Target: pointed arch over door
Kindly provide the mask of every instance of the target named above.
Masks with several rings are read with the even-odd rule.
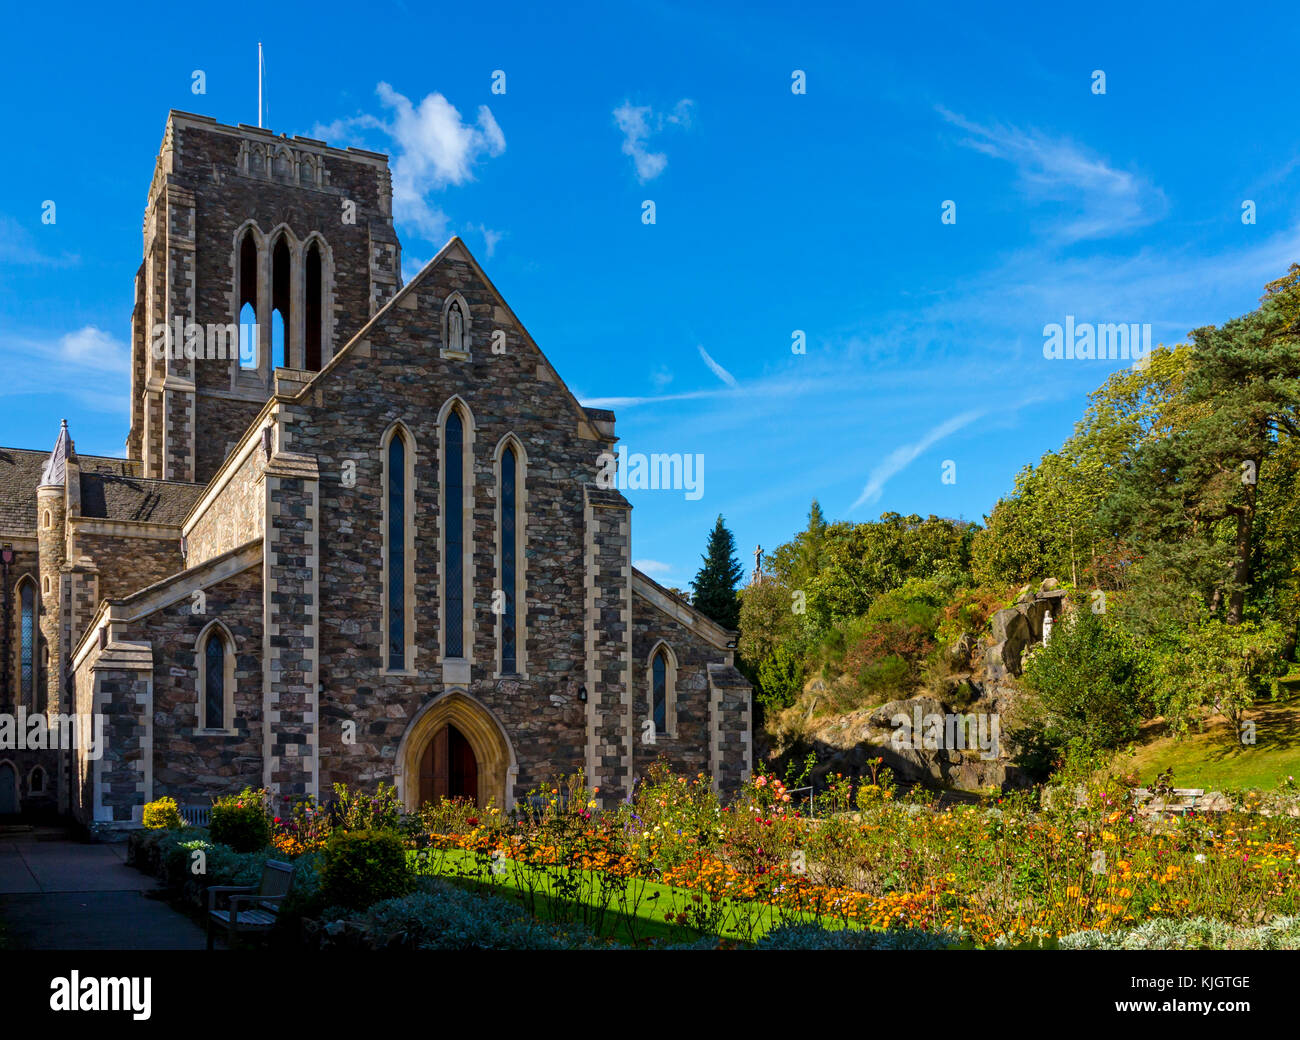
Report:
[[[492,805],[506,809],[513,808],[513,789],[517,766],[515,755],[501,724],[486,707],[463,691],[453,690],[428,703],[409,725],[398,748],[396,784],[406,807],[414,811],[440,780],[450,797],[453,789],[473,790],[476,803],[483,808]],[[432,744],[433,756],[428,755]]]

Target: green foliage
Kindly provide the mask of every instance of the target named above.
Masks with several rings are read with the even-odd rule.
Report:
[[[373,795],[362,791],[349,789],[346,784],[336,782],[333,787],[335,798],[331,810],[331,816],[335,825],[345,830],[373,830],[396,831],[399,827],[404,807],[394,786],[381,782]]]
[[[271,840],[271,820],[266,808],[266,791],[258,789],[245,788],[239,795],[221,796],[214,799],[210,815],[209,829],[213,842],[226,845],[240,853],[253,853],[265,848]]]
[[[814,630],[822,633],[836,623],[865,615],[875,598],[900,586],[911,578],[963,578],[968,570],[974,526],[931,516],[925,519],[886,512],[877,523],[853,524],[838,522],[826,528],[822,567],[805,581],[809,622]]]
[[[1174,732],[1184,732],[1199,708],[1208,707],[1225,715],[1234,728],[1239,726],[1244,711],[1267,689],[1272,678],[1285,673],[1287,664],[1281,659],[1282,633],[1277,623],[1230,625],[1217,618],[1205,618],[1198,624],[1179,634],[1171,647],[1158,657],[1156,676],[1158,704]]]
[[[803,654],[797,646],[778,644],[771,653],[760,661],[757,671],[758,687],[757,698],[767,712],[776,711],[793,704],[802,690],[805,671]]]
[[[743,575],[743,568],[736,556],[735,538],[725,525],[723,517],[719,515],[708,539],[706,552],[702,557],[703,564],[692,583],[693,592],[692,603],[700,611],[725,628],[736,630],[739,623],[740,604],[737,595],[737,587]]]
[[[587,947],[595,943],[583,926],[570,922],[562,926],[538,921],[517,905],[493,895],[471,892],[441,881],[428,881],[423,891],[381,901],[370,907],[362,920],[363,927],[372,935],[382,937],[393,945],[424,950],[557,950]]]
[[[326,845],[325,864],[321,879],[321,899],[327,905],[355,909],[362,909],[378,901],[405,894],[409,890],[411,881],[402,840],[397,834],[387,831],[358,830],[349,832],[337,832]]]
[[[174,798],[166,797],[147,803],[144,807],[142,814],[142,823],[145,828],[152,829],[179,829],[185,827],[185,823]]]
[[[1025,684],[1039,696],[1048,714],[1047,734],[1062,743],[1077,738],[1097,748],[1113,748],[1135,736],[1145,708],[1149,708],[1151,687],[1150,663],[1124,629],[1110,616],[1082,608],[1064,618],[1054,629],[1049,644],[1030,655],[1024,674]]]

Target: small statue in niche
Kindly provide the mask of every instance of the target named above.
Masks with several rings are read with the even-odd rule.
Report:
[[[448,337],[447,349],[454,351],[467,352],[467,346],[465,339],[464,321],[459,302],[453,302],[448,313]]]

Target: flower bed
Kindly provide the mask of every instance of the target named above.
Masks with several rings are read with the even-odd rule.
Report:
[[[475,898],[488,898],[516,920],[521,941],[673,946],[686,944],[770,946],[784,935],[796,947],[814,943],[865,948],[878,940],[854,932],[889,932],[900,948],[925,941],[950,946],[1072,945],[1099,948],[1154,940],[1191,921],[1216,922],[1195,941],[1291,943],[1292,925],[1249,938],[1250,930],[1300,915],[1300,873],[1295,816],[1236,811],[1155,821],[1131,814],[1130,782],[1108,776],[1085,784],[1078,802],[1044,811],[1029,794],[940,809],[924,793],[899,797],[885,769],[857,788],[836,777],[817,801],[824,814],[813,820],[795,811],[781,782],[758,775],[728,805],[721,805],[707,777],[680,778],[656,767],[629,801],[604,812],[580,775],[536,790],[511,814],[451,800],[425,806],[417,816],[402,815],[390,788],[369,797],[340,790],[330,812],[306,802],[272,818],[270,847],[244,855],[207,841],[202,830],[154,831],[132,838],[132,861],[159,874],[182,899],[199,906],[207,884],[256,882],[267,856],[292,860],[297,867],[287,920],[311,919],[319,943],[360,930],[369,945],[383,944],[388,914],[411,913],[412,928],[394,931],[396,945],[428,946],[442,914],[463,914],[445,904],[447,883]],[[378,918],[364,904],[371,889],[361,874],[351,883],[353,911],[333,910],[322,903],[320,876],[331,836],[362,831],[393,835],[405,846],[409,891],[386,900]],[[390,869],[372,892],[401,890]],[[206,856],[206,874],[192,871],[196,851]]]

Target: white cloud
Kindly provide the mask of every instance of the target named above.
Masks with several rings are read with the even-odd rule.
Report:
[[[712,372],[721,380],[731,388],[736,388],[738,384],[735,378],[724,368],[713,359],[705,350],[701,344],[697,348],[701,357]]]
[[[485,224],[466,224],[467,230],[476,230],[484,237],[485,249],[487,258],[493,258],[497,244],[505,237],[506,233],[488,228]]]
[[[878,500],[886,483],[936,443],[981,417],[985,413],[978,411],[970,411],[952,417],[930,430],[919,441],[897,448],[871,471],[867,483],[859,497],[849,508],[849,513],[864,505]]]
[[[650,559],[639,559],[633,561],[633,566],[637,569],[648,575],[658,575],[671,573],[674,568],[670,564]]]
[[[478,107],[475,122],[467,122],[442,93],[431,93],[416,104],[383,81],[375,89],[381,103],[390,113],[387,121],[366,114],[315,126],[312,134],[331,143],[354,142],[357,129],[378,130],[391,139],[394,155],[392,165],[394,216],[428,241],[440,242],[448,236],[448,218],[441,208],[428,201],[429,194],[472,180],[474,168],[482,158],[500,156],[506,148],[505,135],[486,104]]]
[[[639,182],[645,183],[659,176],[667,166],[667,155],[661,151],[653,152],[648,149],[648,140],[668,126],[678,126],[689,130],[694,102],[689,99],[681,99],[670,113],[655,113],[651,106],[634,106],[627,101],[613,111],[615,122],[624,136],[622,152],[632,158]]]
[[[671,383],[674,377],[672,371],[665,366],[661,365],[658,369],[653,372],[651,376],[651,380],[656,390],[661,391],[669,384]]]
[[[35,394],[69,394],[85,406],[95,411],[115,413],[127,410],[129,403],[130,353],[128,344],[93,326],[85,326],[52,341],[23,337],[0,339],[0,355],[6,359],[6,376],[0,387],[0,396]]]
[[[1074,217],[1059,224],[1055,236],[1065,242],[1104,238],[1139,228],[1160,219],[1168,209],[1164,192],[1139,175],[1119,169],[1066,138],[1054,138],[1037,131],[1000,124],[980,124],[938,105],[937,111],[946,121],[970,134],[959,143],[983,154],[1010,162],[1016,167],[1021,190],[1032,199],[1062,203],[1074,209]]]

